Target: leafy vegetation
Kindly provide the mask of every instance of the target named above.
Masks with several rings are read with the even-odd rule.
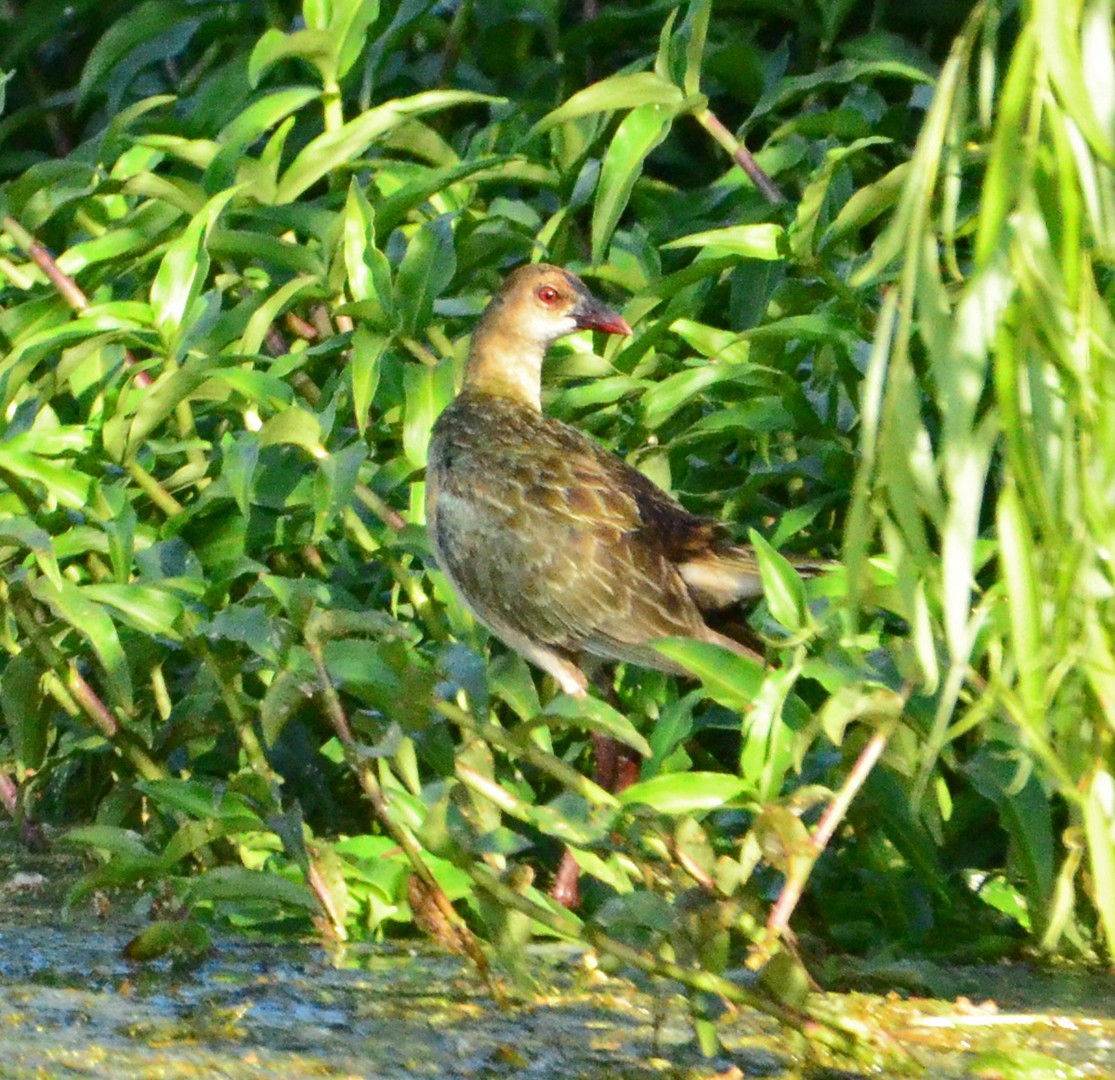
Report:
[[[4,228],[0,249],[0,538],[6,805],[33,837],[33,821],[71,824],[66,838],[99,856],[76,892],[136,885],[194,916],[350,937],[426,931],[487,965],[480,939],[514,972],[530,935],[552,932],[691,987],[698,1034],[712,1045],[707,994],[754,1002],[795,1024],[811,1009],[782,932],[802,891],[801,925],[847,950],[965,947],[986,956],[1032,944],[1084,955],[1110,951],[1115,929],[1112,744],[1115,656],[1110,270],[1115,87],[1108,3],[977,4],[915,27],[851,4],[662,3],[565,6],[339,0],[259,5],[153,0],[137,5],[103,2],[29,6],[4,44],[7,107],[0,130]],[[662,644],[699,682],[621,670],[614,703],[572,701],[486,638],[432,567],[420,513],[429,426],[454,392],[474,317],[509,266],[542,256],[584,274],[636,328],[630,341],[573,340],[550,363],[548,407],[760,546],[767,600],[749,617],[772,651],[767,669],[694,642]],[[617,797],[585,778],[593,733],[607,733],[643,755],[640,780]],[[564,844],[586,875],[578,913],[556,907],[545,888]],[[848,570],[804,587],[774,549],[841,553]],[[742,958],[765,973],[763,996],[723,977]]]

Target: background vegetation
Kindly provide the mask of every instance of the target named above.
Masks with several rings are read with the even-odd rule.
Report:
[[[605,956],[686,981],[706,1040],[705,991],[748,997],[725,969],[765,965],[808,878],[795,926],[815,971],[826,950],[996,956],[1026,948],[1109,956],[1115,935],[1115,600],[1115,400],[1111,295],[1115,82],[1108,1],[914,5],[791,2],[535,3],[338,0],[8,3],[0,66],[9,73],[0,136],[4,228],[0,243],[0,620],[3,801],[29,843],[56,831],[98,858],[74,894],[134,885],[183,918],[156,923],[136,952],[203,947],[208,920],[350,937],[427,931],[486,964],[479,936],[513,972],[532,933],[594,942]],[[767,669],[695,644],[665,644],[699,681],[621,670],[615,707],[573,702],[486,638],[433,570],[420,516],[429,425],[454,392],[474,316],[508,267],[538,257],[570,266],[625,311],[633,339],[567,342],[548,369],[548,406],[762,548],[767,598],[750,619],[772,648]],[[643,754],[641,780],[618,799],[586,780],[591,733],[604,731]],[[804,589],[773,548],[839,554],[848,569]],[[580,912],[560,910],[545,892],[563,844],[584,870]],[[802,1001],[793,967],[767,967],[768,1007],[792,1021]],[[775,187],[743,171],[743,138]]]

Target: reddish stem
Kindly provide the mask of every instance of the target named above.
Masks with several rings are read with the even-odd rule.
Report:
[[[844,818],[852,801],[877,763],[888,742],[889,729],[874,733],[856,760],[843,786],[824,812],[810,839],[811,855],[808,870],[791,873],[786,879],[783,889],[770,913],[763,938],[754,948],[747,965],[758,969],[769,957],[773,943],[787,931],[790,918],[800,899],[812,868],[832,837],[840,821]]]
[[[62,271],[49,251],[12,216],[4,215],[3,225],[29,259],[39,267],[67,304],[78,315],[89,309],[89,301],[74,279]],[[152,379],[146,371],[136,372],[134,380],[137,386],[145,388],[151,385]],[[136,360],[130,350],[125,350],[125,366],[135,366]]]

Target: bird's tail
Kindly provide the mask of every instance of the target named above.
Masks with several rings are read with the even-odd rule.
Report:
[[[757,557],[752,547],[741,545],[726,545],[693,557],[679,564],[679,570],[691,594],[700,608],[711,610],[723,609],[741,601],[760,597],[763,590]],[[811,577],[833,568],[834,564],[826,560],[789,556],[788,558],[797,573],[804,577]]]

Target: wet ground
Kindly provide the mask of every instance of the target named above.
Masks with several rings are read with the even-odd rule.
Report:
[[[730,1054],[711,1062],[701,1058],[691,1043],[683,1000],[619,979],[596,981],[586,971],[583,957],[565,950],[541,949],[533,958],[543,992],[505,1010],[496,1006],[469,966],[456,958],[424,949],[354,946],[330,953],[318,946],[218,936],[210,958],[186,970],[164,961],[141,964],[124,959],[123,947],[143,924],[141,916],[100,920],[89,914],[65,916],[52,883],[19,878],[8,864],[0,881],[0,1077],[225,1078],[523,1078],[527,1080],[615,1080],[826,1077],[853,1075],[798,1071],[775,1024],[748,1012],[723,1027]],[[1111,980],[1103,976],[1047,973],[1023,966],[946,970],[898,965],[862,975],[874,985],[905,987],[904,993],[854,994],[843,999],[858,1015],[870,1015],[925,1064],[926,1077],[1030,1078],[1115,1076],[1115,999]],[[928,986],[941,997],[915,996]]]

